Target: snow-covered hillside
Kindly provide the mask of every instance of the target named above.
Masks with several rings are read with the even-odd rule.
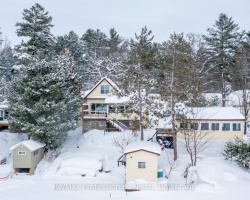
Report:
[[[205,157],[199,160],[197,168],[200,178],[198,185],[192,190],[185,190],[178,188],[185,186],[186,180],[182,175],[188,162],[188,155],[180,155],[178,168],[172,174],[168,182],[169,190],[161,190],[150,191],[148,190],[137,192],[126,193],[123,188],[125,181],[125,166],[117,166],[117,160],[121,155],[117,148],[112,145],[112,138],[120,133],[117,132],[111,132],[104,134],[104,132],[99,130],[93,130],[81,135],[81,129],[79,128],[69,133],[69,137],[60,150],[55,153],[49,152],[46,157],[41,161],[36,170],[34,175],[30,176],[21,174],[15,175],[10,179],[4,181],[0,181],[0,189],[1,199],[6,200],[14,200],[22,198],[29,200],[34,199],[38,200],[51,199],[89,199],[93,200],[118,199],[144,199],[156,199],[156,197],[160,199],[183,199],[187,200],[200,199],[206,200],[207,199],[227,199],[229,200],[245,198],[250,195],[249,187],[250,185],[250,173],[238,167],[236,164],[225,161],[223,157]],[[166,156],[170,154],[172,150],[165,149],[159,159],[159,167],[167,170]],[[147,130],[145,138],[149,138],[154,132],[154,130]],[[12,141],[18,142],[18,137]],[[10,162],[5,165],[10,167]],[[107,174],[105,171],[111,171]],[[5,147],[9,148],[10,144]]]

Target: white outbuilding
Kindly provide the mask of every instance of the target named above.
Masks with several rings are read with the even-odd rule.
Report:
[[[126,184],[138,180],[144,180],[147,182],[157,183],[158,161],[158,157],[161,153],[161,148],[159,144],[154,142],[144,141],[136,141],[131,143],[130,142],[126,148],[124,153],[126,157]]]

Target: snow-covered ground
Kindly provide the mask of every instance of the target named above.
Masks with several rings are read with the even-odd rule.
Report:
[[[187,200],[200,199],[205,200],[210,199],[230,200],[248,198],[250,194],[250,172],[242,169],[235,164],[225,161],[223,157],[204,157],[198,161],[197,169],[200,178],[197,186],[191,190],[184,187],[186,182],[182,175],[188,162],[188,157],[184,154],[180,155],[178,168],[172,172],[168,181],[168,185],[169,189],[163,190],[148,190],[126,193],[123,189],[125,181],[125,166],[117,166],[117,160],[121,155],[117,148],[112,145],[112,138],[119,134],[116,132],[109,132],[104,135],[104,131],[92,130],[82,135],[80,127],[76,130],[69,133],[69,137],[62,148],[56,152],[49,152],[45,158],[39,164],[34,175],[30,176],[21,174],[15,175],[11,178],[0,182],[0,199],[7,200],[25,199],[28,200],[34,199],[38,200],[51,199],[89,199],[94,200],[117,199],[129,199],[133,200],[138,199],[183,199]],[[13,145],[18,142],[26,139],[25,137],[6,133],[8,142],[0,140],[1,144],[1,151],[5,152]],[[173,152],[169,149],[165,149],[159,159],[159,168],[168,171],[166,157]],[[11,159],[9,159],[6,165],[0,166],[1,177],[7,170],[4,168],[11,168]],[[147,139],[154,134],[154,130],[147,130],[145,138]],[[107,174],[105,171],[111,171]]]

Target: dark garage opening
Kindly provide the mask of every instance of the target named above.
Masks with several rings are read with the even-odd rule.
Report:
[[[29,173],[30,168],[16,168],[16,173]]]

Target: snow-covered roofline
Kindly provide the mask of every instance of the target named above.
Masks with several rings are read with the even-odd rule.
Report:
[[[186,116],[188,119],[205,120],[245,120],[244,116],[241,114],[239,110],[233,107],[192,107],[188,107],[186,112]]]
[[[10,150],[11,151],[15,150],[17,148],[22,145],[29,149],[30,151],[34,151],[45,146],[45,144],[38,141],[30,140],[25,140],[27,141],[23,141],[11,147]]]
[[[161,148],[159,144],[154,142],[144,141],[137,141],[133,142],[127,145],[126,150],[125,148],[124,154],[127,154],[133,152],[142,150],[146,151],[160,155],[161,153]]]
[[[111,97],[106,97],[105,102],[103,103],[108,104],[122,104],[128,102],[130,99],[130,97],[125,96],[121,97],[115,96],[109,96]]]
[[[119,90],[118,86],[110,79],[106,77],[104,77],[96,84],[95,84],[94,88],[93,86],[91,90],[85,92],[85,95],[84,93],[83,98],[86,98],[99,84],[104,80],[106,80],[111,86],[117,90]]]

